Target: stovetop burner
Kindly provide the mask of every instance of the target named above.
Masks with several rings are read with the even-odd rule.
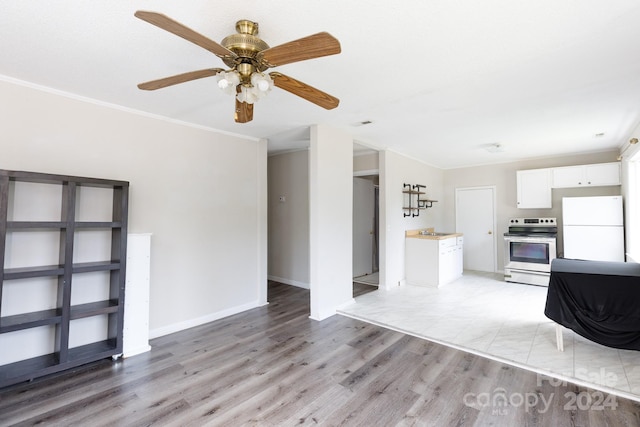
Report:
[[[557,237],[557,223],[556,218],[511,218],[509,221],[509,225],[508,232],[504,233],[505,236],[516,236],[539,237]]]
[[[512,226],[535,227],[540,226],[557,226],[556,218],[509,218],[509,225]]]

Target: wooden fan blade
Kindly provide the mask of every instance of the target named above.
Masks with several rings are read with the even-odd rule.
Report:
[[[249,104],[245,102],[241,102],[236,99],[235,114],[234,118],[236,123],[246,123],[252,121],[253,117],[253,104]]]
[[[322,32],[316,34],[263,50],[257,54],[257,59],[269,68],[291,63],[340,53],[341,49],[339,41],[326,32]]]
[[[253,105],[245,102],[240,102],[236,96],[235,101],[235,112],[234,116],[235,122],[240,123],[246,123],[252,121],[253,117]],[[236,88],[236,92],[239,93],[241,92],[241,87],[239,84]]]
[[[326,109],[332,109],[337,107],[339,103],[339,99],[299,81],[278,72],[273,72],[269,74],[273,80],[274,85],[289,92]]]
[[[207,69],[189,72],[164,78],[142,83],[138,84],[138,88],[144,90],[154,90],[202,78],[213,76],[224,70],[219,68],[214,68],[212,69]]]
[[[235,59],[237,55],[216,42],[202,35],[165,15],[159,13],[148,11],[135,11],[135,16],[160,28],[170,32],[183,38],[209,51],[222,58],[230,58]]]

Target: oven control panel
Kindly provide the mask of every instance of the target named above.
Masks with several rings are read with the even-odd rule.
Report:
[[[553,226],[557,225],[556,218],[509,218],[509,225],[525,225],[525,226],[529,225],[533,226],[542,225],[553,225]]]

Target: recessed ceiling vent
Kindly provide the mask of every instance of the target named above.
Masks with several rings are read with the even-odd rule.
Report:
[[[498,143],[493,143],[495,144],[490,144],[486,146],[485,145],[485,150],[490,153],[504,152],[504,148],[502,144]]]

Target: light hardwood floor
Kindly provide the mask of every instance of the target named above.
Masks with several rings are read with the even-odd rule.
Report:
[[[321,322],[309,320],[309,291],[271,282],[269,290],[269,305],[188,330],[153,340],[151,352],[116,362],[102,361],[71,371],[0,390],[0,425],[121,426],[167,425],[174,426],[291,426],[295,425],[398,426],[640,426],[640,404],[570,384],[560,384],[531,372],[339,315]]]

